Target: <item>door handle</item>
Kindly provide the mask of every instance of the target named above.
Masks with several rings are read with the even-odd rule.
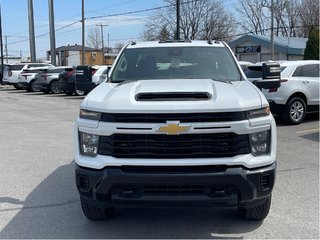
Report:
[[[305,80],[303,81],[302,82],[306,84],[310,82]]]

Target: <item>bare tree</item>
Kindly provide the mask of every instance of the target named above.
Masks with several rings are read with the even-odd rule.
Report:
[[[101,33],[97,27],[93,27],[95,28],[91,28],[88,32],[87,39],[87,45],[91,47],[96,49],[100,49],[102,46]]]
[[[232,16],[224,8],[222,0],[195,0],[193,1],[181,0],[180,13],[180,38],[193,40],[194,39],[215,39],[224,38],[230,36],[236,26]],[[143,37],[146,40],[159,40],[162,36],[165,33],[166,38],[174,38],[176,34],[176,0],[163,0],[167,3],[168,7],[157,10],[149,22],[145,26]],[[164,31],[165,26],[165,32]]]
[[[303,0],[301,6],[301,10],[300,15],[302,26],[304,26],[302,29],[302,34],[304,37],[308,37],[308,35],[312,27],[319,27],[319,0]]]
[[[287,1],[286,6],[287,19],[288,31],[288,35],[286,36],[293,37],[301,37],[301,34],[298,33],[301,32],[298,27],[299,26],[301,26],[301,17],[300,19],[301,11],[301,5],[300,0],[289,0],[291,1]]]
[[[241,28],[247,32],[252,32],[250,33],[264,35],[268,32],[266,30],[268,26],[268,21],[267,10],[264,6],[261,0],[239,0],[239,6],[235,9],[240,13],[238,21],[238,23],[241,27]]]
[[[276,36],[297,37],[307,37],[312,26],[319,26],[319,0],[273,0],[274,4],[274,33]],[[271,10],[270,8],[271,2],[266,0],[240,0],[237,10],[240,13],[238,23],[245,32],[250,32],[254,34],[259,34],[264,35],[269,33],[271,25]]]

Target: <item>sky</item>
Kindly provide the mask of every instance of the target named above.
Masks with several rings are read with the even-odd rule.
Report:
[[[98,24],[108,24],[104,29],[105,47],[107,44],[107,37],[109,33],[109,42],[111,47],[118,43],[126,43],[132,40],[138,40],[141,38],[144,26],[149,17],[152,15],[153,11],[148,11],[132,14],[123,14],[129,12],[143,10],[168,5],[162,0],[85,0],[85,18],[110,15],[107,17],[86,20],[86,33]],[[2,35],[7,37],[8,56],[17,56],[28,57],[30,53],[29,41],[28,6],[28,0],[0,0],[2,19]],[[75,22],[81,20],[81,0],[54,0],[54,8],[56,47],[71,44],[81,44],[81,23],[79,22],[68,27],[66,26]],[[46,51],[50,50],[48,0],[33,0],[36,43],[36,54],[37,58],[46,58]],[[232,7],[233,0],[226,0],[228,7]],[[5,37],[3,40],[5,46]],[[118,14],[118,16],[110,16]],[[58,30],[60,28],[64,29]]]

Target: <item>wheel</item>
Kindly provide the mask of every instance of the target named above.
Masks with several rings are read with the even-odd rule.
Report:
[[[35,81],[33,79],[30,83],[29,89],[27,89],[31,92],[38,92],[39,90],[39,88],[35,85]]]
[[[289,99],[284,112],[282,116],[283,121],[288,124],[299,124],[304,120],[306,113],[306,104],[304,100],[302,98],[298,97],[294,97],[290,99]]]
[[[50,83],[50,92],[54,94],[58,94],[61,93],[61,87],[60,89],[59,84],[57,80],[54,81]]]
[[[75,95],[80,96],[82,96],[86,93],[84,91],[76,90],[75,88]]]
[[[66,90],[64,91],[66,95],[70,96],[73,95],[74,91],[72,90]]]
[[[93,206],[92,206],[84,199],[80,197],[80,199],[82,210],[85,216],[90,220],[104,220],[109,218],[113,216],[114,214],[114,208],[101,208]]]
[[[21,90],[21,88],[17,85],[19,84],[14,84],[14,86],[13,84],[14,88],[18,89],[16,90]]]
[[[247,208],[239,207],[238,211],[240,216],[245,219],[254,220],[263,220],[268,214],[270,209],[271,203],[271,196],[269,196],[264,203],[255,207],[251,208]]]

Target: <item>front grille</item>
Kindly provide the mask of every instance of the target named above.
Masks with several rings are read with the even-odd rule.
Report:
[[[134,123],[165,123],[168,121],[179,121],[183,123],[187,122],[191,122],[195,123],[200,122],[218,122],[235,121],[239,121],[247,119],[246,112],[220,112],[216,113],[156,113],[152,114],[146,113],[133,113],[135,114],[127,113],[102,113],[101,121],[106,122]]]
[[[216,133],[212,134],[188,134],[176,135],[154,134],[114,134],[110,136],[101,136],[99,146],[99,154],[112,156],[118,158],[201,158],[224,157],[230,157],[242,154],[250,153],[250,148],[248,135],[238,135],[234,133]]]

